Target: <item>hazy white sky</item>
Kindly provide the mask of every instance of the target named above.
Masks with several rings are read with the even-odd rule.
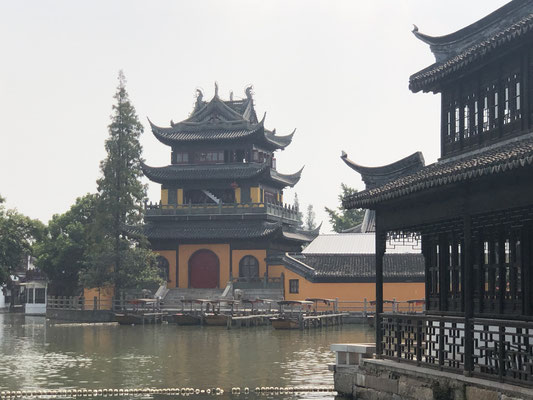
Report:
[[[319,221],[328,221],[323,206],[336,207],[341,181],[363,190],[359,176],[340,161],[341,149],[362,165],[379,166],[421,150],[428,164],[438,159],[439,97],[431,94],[413,94],[407,89],[409,76],[435,61],[428,47],[410,33],[414,22],[424,34],[439,35],[450,33],[478,19],[508,2],[504,0],[429,0],[315,1],[311,0],[159,1],[51,1],[45,0],[23,1],[0,0],[0,194],[21,212],[46,223],[54,213],[64,213],[77,197],[96,190],[100,159],[105,157],[104,145],[119,68],[125,70],[129,94],[146,129],[141,139],[147,164],[158,167],[170,163],[170,149],[153,138],[146,117],[161,126],[186,118],[193,106],[196,88],[202,88],[208,100],[214,95],[213,81],[217,81],[223,98],[231,91],[244,98],[244,87],[253,83],[257,113],[267,112],[266,126],[282,135],[298,128],[292,145],[278,155],[278,171],[290,174],[305,165],[302,179],[295,189],[302,205],[313,204]],[[149,200],[159,201],[159,185],[149,184]],[[292,201],[293,191],[287,191],[284,199]]]

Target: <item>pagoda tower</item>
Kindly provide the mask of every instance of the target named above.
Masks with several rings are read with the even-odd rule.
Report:
[[[254,106],[251,86],[246,89],[244,99],[234,100],[232,93],[229,100],[221,100],[215,83],[215,96],[209,101],[204,101],[202,92],[198,90],[194,109],[188,118],[178,123],[171,122],[169,127],[160,127],[150,122],[153,134],[162,143],[170,147],[171,153],[170,165],[159,167],[141,166],[147,178],[161,185],[161,198],[159,204],[146,204],[145,223],[142,230],[159,256],[159,264],[167,280],[167,288],[223,289],[230,282],[245,282],[249,286],[267,287],[269,282],[267,258],[290,251],[300,251],[303,245],[313,239],[318,233],[298,230],[297,209],[283,204],[283,189],[292,187],[299,181],[302,170],[292,174],[282,174],[277,171],[275,152],[286,148],[291,143],[294,133],[281,137],[264,126],[265,116],[259,122]]]

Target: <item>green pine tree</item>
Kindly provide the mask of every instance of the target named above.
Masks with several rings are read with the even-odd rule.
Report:
[[[146,238],[138,238],[134,241],[124,235],[124,226],[129,225],[139,225],[143,218],[143,204],[146,194],[146,186],[141,183],[142,148],[139,141],[143,128],[131,103],[126,88],[126,80],[121,70],[118,77],[119,83],[114,97],[116,101],[109,127],[109,136],[105,143],[107,157],[100,163],[101,177],[97,182],[99,195],[91,237],[92,242],[86,262],[87,266],[81,277],[81,282],[87,287],[102,287],[111,283],[117,289],[136,287],[158,280],[155,254],[148,250]]]

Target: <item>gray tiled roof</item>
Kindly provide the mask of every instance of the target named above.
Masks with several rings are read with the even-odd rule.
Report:
[[[237,239],[260,238],[268,236],[277,232],[281,232],[282,226],[281,222],[254,221],[236,220],[229,221],[217,220],[205,220],[203,221],[163,221],[155,223],[150,222],[140,227],[134,227],[130,226],[125,228],[126,232],[133,235],[143,234],[151,240],[158,239],[191,239],[195,240],[212,239]]]
[[[299,171],[293,174],[282,174],[271,168],[265,163],[198,164],[188,164],[170,165],[162,167],[151,167],[143,163],[141,166],[146,177],[152,181],[160,183],[180,181],[215,180],[221,179],[236,180],[248,179],[256,177],[263,173],[268,174],[271,180],[285,186],[294,186],[300,179],[303,168]]]
[[[455,159],[448,159],[426,166],[418,171],[391,181],[381,186],[353,194],[343,199],[343,206],[348,209],[357,208],[370,208],[384,201],[405,196],[417,192],[431,188],[438,187],[458,182],[463,182],[489,175],[502,173],[506,171],[527,167],[533,163],[533,138],[529,135],[525,138],[512,140],[470,153],[466,153]]]
[[[533,3],[529,0],[515,0],[476,23],[456,33],[439,38],[432,38],[419,33],[416,27],[414,32],[417,37],[430,44],[437,58],[436,63],[412,75],[409,84],[410,89],[415,92],[422,90],[426,91],[434,90],[438,81],[505,46],[510,48],[510,43],[524,36],[533,30]],[[448,56],[438,53],[439,49],[444,52],[449,52]],[[462,42],[469,46],[461,46]],[[459,50],[454,53],[454,49]]]
[[[161,183],[170,181],[225,179],[246,179],[254,177],[265,171],[270,167],[266,164],[258,163],[233,163],[231,164],[205,164],[183,165],[170,165],[162,167],[152,167],[142,164],[142,168],[144,173],[150,180]]]
[[[239,139],[250,135],[264,128],[258,124],[253,125],[248,123],[241,123],[237,124],[233,127],[229,124],[225,123],[208,125],[204,124],[196,127],[188,127],[181,125],[174,127],[159,127],[150,122],[153,133],[159,140],[167,144],[174,142],[181,142],[229,140]]]
[[[375,282],[375,254],[296,254],[284,256],[284,261],[288,268],[314,282]],[[411,281],[424,282],[424,258],[422,254],[385,254],[383,262],[384,280],[389,282],[400,281],[404,282]]]

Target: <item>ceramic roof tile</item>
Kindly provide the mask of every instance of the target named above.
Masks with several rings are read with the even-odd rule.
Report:
[[[522,139],[518,138],[470,153],[463,154],[458,159],[449,159],[429,165],[415,172],[386,183],[381,186],[356,193],[343,199],[343,206],[348,209],[357,208],[370,208],[381,202],[401,197],[430,188],[442,186],[457,182],[464,182],[488,175],[497,174],[510,170],[522,168],[529,166],[533,163],[533,137]]]

